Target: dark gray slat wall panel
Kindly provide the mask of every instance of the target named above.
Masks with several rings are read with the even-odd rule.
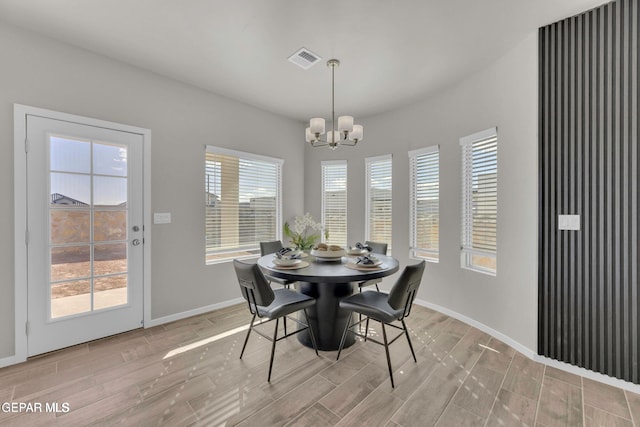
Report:
[[[638,279],[639,258],[638,193],[638,60],[639,56],[638,29],[639,13],[638,0],[620,0],[540,29],[539,38],[539,204],[539,354],[640,384],[639,358],[640,330]],[[557,214],[581,214],[581,231],[557,231]]]

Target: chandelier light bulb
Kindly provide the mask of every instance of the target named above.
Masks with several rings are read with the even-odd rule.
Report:
[[[338,128],[339,132],[343,133],[344,132],[348,133],[352,132],[354,124],[353,125],[354,119],[352,116],[340,116],[338,122]]]
[[[349,139],[353,141],[361,141],[363,138],[363,126],[361,125],[354,125],[352,131],[349,135]]]
[[[340,142],[341,138],[340,133],[339,131],[330,131],[328,132],[327,133],[327,142],[330,143],[336,143]]]
[[[312,118],[310,121],[310,132],[313,134],[317,135],[321,135],[325,133],[325,120],[322,118]]]

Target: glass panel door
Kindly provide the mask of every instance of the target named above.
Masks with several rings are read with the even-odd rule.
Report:
[[[27,248],[28,280],[27,288],[28,308],[28,322],[27,351],[30,356],[133,329],[141,326],[143,317],[143,273],[144,259],[143,244],[142,173],[144,136],[139,133],[118,130],[118,125],[96,126],[82,122],[85,118],[77,118],[78,122],[28,115],[27,120],[27,136],[30,148],[27,154],[27,225],[30,238]]]
[[[97,142],[62,136],[49,136],[49,153],[50,163],[49,178],[51,199],[49,209],[50,258],[51,262],[50,283],[50,319],[80,314],[111,307],[127,304],[127,228],[127,190],[128,186],[127,165],[127,146],[118,144]]]

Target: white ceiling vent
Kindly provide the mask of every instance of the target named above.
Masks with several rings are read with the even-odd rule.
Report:
[[[291,62],[306,70],[313,66],[322,59],[320,56],[314,53],[303,47],[290,56],[288,59]]]

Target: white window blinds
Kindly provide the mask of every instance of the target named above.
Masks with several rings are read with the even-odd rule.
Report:
[[[365,239],[371,241],[379,242],[388,244],[388,254],[391,254],[392,230],[392,155],[384,155],[386,156],[373,157],[365,159],[366,167],[366,220]]]
[[[439,262],[439,146],[434,146],[409,152],[410,168],[410,257],[419,258],[434,262]]]
[[[259,253],[259,242],[277,240],[280,235],[281,213],[281,172],[283,160],[225,149],[207,145],[205,159],[205,241],[206,263],[210,264],[235,258],[249,257]]]
[[[492,128],[463,138],[459,141],[462,147],[462,229],[461,266],[489,274],[495,274],[497,269],[497,150],[497,128]]]
[[[322,167],[322,223],[329,235],[325,240],[326,243],[346,247],[347,243],[347,162],[342,160],[337,161],[323,161],[321,165]]]

